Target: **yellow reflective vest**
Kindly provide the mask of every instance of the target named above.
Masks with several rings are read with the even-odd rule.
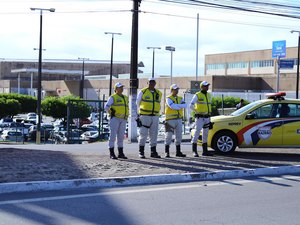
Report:
[[[114,115],[116,118],[127,119],[129,114],[129,104],[128,97],[124,95],[119,95],[115,93],[111,96],[114,100],[114,102],[111,106],[111,108],[115,110],[115,115]]]
[[[210,93],[203,94],[205,93],[200,92],[202,91],[196,93],[198,99],[195,105],[195,114],[204,115],[211,115],[212,109],[211,111],[212,97]]]
[[[165,112],[166,120],[178,119],[182,119],[183,118],[183,114],[184,112],[182,107],[180,110],[175,110],[169,107],[168,104],[165,104]],[[170,95],[166,97],[170,99],[176,104],[180,104],[183,98],[179,96],[175,97],[171,95]]]
[[[139,114],[142,115],[160,116],[160,104],[162,96],[162,94],[159,90],[155,89],[154,88],[154,92],[152,92],[147,88],[145,88],[141,90],[143,94],[142,97],[140,104]]]

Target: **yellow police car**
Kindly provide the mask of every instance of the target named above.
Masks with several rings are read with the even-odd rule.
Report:
[[[285,99],[286,92],[279,92],[277,93],[266,94],[267,99],[256,101],[249,104],[243,107],[229,115],[217,116],[211,117],[211,121],[213,124],[213,128],[209,130],[208,145],[216,151],[220,153],[232,153],[237,147],[300,147],[300,100],[296,99]],[[201,143],[201,133],[198,141]]]

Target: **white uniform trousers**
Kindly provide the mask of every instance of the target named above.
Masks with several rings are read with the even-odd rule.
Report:
[[[119,118],[114,117],[110,119],[110,133],[109,140],[108,144],[109,148],[114,148],[114,144],[117,137],[117,146],[121,148],[123,147],[123,143],[126,127],[127,120]]]
[[[165,145],[170,145],[172,141],[172,137],[174,133],[175,137],[175,145],[179,145],[181,144],[182,136],[182,119],[173,119],[171,120],[167,120],[166,123],[168,123],[174,131],[174,132],[171,131],[165,132]]]
[[[196,118],[196,130],[191,142],[193,143],[197,143],[201,130],[202,130],[202,143],[207,143],[207,141],[209,129],[207,126],[207,128],[203,128],[204,125],[209,123],[210,122],[210,118],[203,118],[199,117],[201,118]]]
[[[141,115],[140,118],[141,122],[143,126],[139,128],[139,146],[145,146],[148,135],[149,135],[150,147],[153,147],[157,145],[158,128],[159,122],[159,116],[151,116]]]

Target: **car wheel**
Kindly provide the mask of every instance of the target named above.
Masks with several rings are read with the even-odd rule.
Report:
[[[212,141],[212,145],[213,149],[220,153],[224,154],[228,154],[233,152],[236,148],[237,144],[237,140],[235,135],[233,133],[226,131],[224,131],[216,134]]]

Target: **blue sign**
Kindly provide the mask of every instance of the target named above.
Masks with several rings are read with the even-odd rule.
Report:
[[[272,48],[272,58],[278,58],[278,57],[282,58],[286,57],[286,41],[284,40],[282,41],[273,41]]]
[[[293,69],[294,65],[294,60],[280,60],[280,63],[279,68],[282,69]]]

